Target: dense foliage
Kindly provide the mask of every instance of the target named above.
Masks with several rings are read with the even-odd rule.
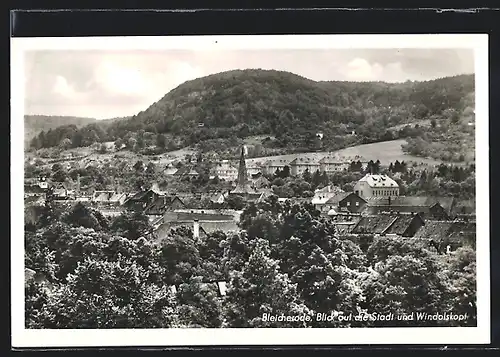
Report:
[[[141,151],[159,151],[194,145],[207,152],[215,148],[233,148],[242,139],[258,135],[265,138],[260,144],[263,148],[299,151],[334,150],[358,144],[417,136],[413,127],[403,127],[418,121],[431,121],[429,125],[422,126],[428,135],[424,140],[437,143],[430,153],[421,151],[418,145],[411,142],[406,150],[418,155],[428,154],[445,158],[456,159],[451,151],[442,151],[439,143],[454,141],[453,151],[460,147],[459,156],[471,147],[462,148],[470,135],[460,134],[462,127],[474,119],[474,76],[464,75],[423,82],[409,82],[393,84],[377,82],[366,83],[346,82],[317,82],[286,72],[259,70],[239,70],[220,73],[186,82],[168,93],[161,99],[145,110],[132,117],[103,125],[94,123],[78,129],[73,124],[42,132],[32,141],[32,148],[42,148],[60,146],[76,147],[87,146],[95,142],[114,141],[118,146]],[[443,128],[454,133],[451,138],[439,134]],[[322,133],[324,137],[318,138],[317,133]]]
[[[339,236],[331,222],[322,218],[312,206],[278,202],[276,195],[262,202],[246,207],[241,218],[241,232],[227,235],[219,231],[196,239],[188,228],[182,227],[173,230],[164,237],[153,237],[140,221],[132,229],[133,217],[123,216],[108,224],[99,221],[92,210],[75,207],[61,221],[50,214],[36,232],[26,231],[26,265],[44,279],[32,279],[26,285],[26,328],[239,327],[335,327],[378,326],[474,326],[476,322],[475,295],[475,251],[465,246],[450,254],[440,255],[429,252],[425,240]],[[338,316],[393,313],[398,316],[424,312],[431,314],[440,313],[469,314],[465,321],[393,320],[340,320]],[[309,316],[309,320],[277,321],[266,319],[265,315]],[[227,294],[220,296],[215,281],[227,281]],[[319,321],[315,318],[321,313],[336,316],[334,321]],[[138,230],[143,232],[140,237],[129,235]]]

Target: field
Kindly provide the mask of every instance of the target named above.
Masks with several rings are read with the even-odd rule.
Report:
[[[406,162],[414,165],[418,164],[429,165],[439,165],[441,161],[426,158],[422,158],[405,154],[402,150],[401,145],[405,143],[404,139],[395,140],[355,146],[343,149],[333,152],[317,152],[296,154],[273,156],[248,159],[248,163],[262,162],[271,159],[282,159],[290,161],[297,157],[302,157],[311,159],[315,161],[319,160],[324,157],[330,155],[334,155],[340,159],[347,160],[373,161],[380,160],[382,165],[386,165],[397,160]]]

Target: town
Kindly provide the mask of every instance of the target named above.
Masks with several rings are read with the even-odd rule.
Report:
[[[349,171],[350,167],[359,165],[359,172],[367,172],[369,166],[376,166],[374,162],[345,161],[332,157],[325,157],[315,162],[310,159],[298,158],[288,161],[283,159],[267,160],[258,165],[247,166],[245,157],[246,147],[242,147],[239,162],[223,160],[213,165],[209,179],[223,180],[230,185],[229,189],[217,192],[176,192],[162,191],[157,183],[136,192],[97,190],[87,194],[80,192],[78,183],[73,190],[46,177],[25,180],[25,204],[28,222],[36,222],[38,213],[49,195],[55,205],[69,209],[77,203],[82,203],[99,211],[106,217],[117,216],[126,211],[138,211],[146,215],[154,228],[148,234],[161,239],[172,227],[189,226],[196,235],[218,231],[226,233],[238,231],[239,218],[245,204],[261,202],[276,193],[271,189],[272,177],[284,172],[284,177],[322,176]],[[451,196],[419,195],[402,195],[398,183],[388,175],[368,172],[357,181],[352,189],[346,191],[332,184],[323,185],[306,195],[311,197],[277,197],[278,202],[309,203],[334,224],[338,231],[344,234],[368,234],[427,239],[432,249],[440,253],[468,244],[475,244],[475,208],[471,200],[460,200]],[[160,173],[180,180],[184,177],[197,178],[200,174],[192,157],[185,166],[178,168],[169,162]],[[206,205],[200,208],[200,201]],[[92,164],[83,162],[86,167]]]

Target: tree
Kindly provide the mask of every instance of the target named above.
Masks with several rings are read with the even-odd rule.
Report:
[[[316,170],[313,175],[311,181],[311,183],[314,188],[318,187],[321,183],[322,179],[321,174],[319,171],[320,170]]]
[[[305,315],[312,319],[313,314],[302,302],[297,294],[296,287],[290,280],[287,275],[281,272],[277,261],[271,258],[269,243],[262,239],[254,239],[251,244],[251,254],[247,262],[241,270],[236,270],[231,273],[227,294],[225,308],[225,316],[229,327],[306,327],[308,322],[300,321],[269,321],[263,318],[263,314],[274,315]]]
[[[137,144],[137,140],[135,138],[131,137],[127,140],[126,145],[128,150],[135,150]]]
[[[166,287],[147,283],[150,272],[133,261],[119,256],[116,261],[109,261],[90,258],[86,258],[80,262],[74,272],[68,276],[68,283],[54,288],[41,311],[36,317],[37,322],[46,328],[163,328],[179,326],[175,303],[173,296]]]
[[[71,139],[67,138],[64,138],[64,139],[60,141],[59,146],[61,149],[66,150],[72,147],[72,143]]]
[[[280,173],[280,177],[282,178],[286,178],[290,176],[290,167],[287,165],[286,164],[283,168],[283,169]]]
[[[86,206],[81,202],[79,202],[74,205],[70,211],[66,213],[62,216],[61,220],[66,223],[73,226],[78,227],[90,228],[96,230],[106,230],[108,227],[108,223],[106,218],[98,211]]]
[[[153,178],[156,172],[156,168],[154,163],[153,162],[149,162],[146,167],[146,171],[145,172],[147,177],[151,179]]]
[[[182,324],[189,327],[216,328],[221,327],[223,323],[223,308],[221,300],[218,297],[218,291],[217,287],[214,283],[210,284],[203,281],[203,277],[199,276],[192,276],[186,283],[180,284],[177,295],[178,301],[177,313]]]
[[[119,138],[114,142],[114,144],[115,150],[118,151],[122,149],[122,147],[124,144],[125,143],[123,139]]]
[[[229,195],[225,200],[225,205],[230,209],[240,210],[244,208],[244,201],[242,197],[238,195]]]
[[[196,242],[191,231],[184,226],[174,230],[160,241],[160,263],[166,268],[166,274],[163,281],[168,284],[181,284],[188,281],[192,277],[202,275],[201,265],[202,261]]]
[[[145,214],[139,211],[133,212],[125,212],[118,216],[111,222],[110,229],[113,232],[119,235],[127,238],[131,240],[135,240],[148,233],[151,229],[149,219]]]
[[[165,135],[161,134],[158,134],[156,137],[156,145],[161,149],[165,149],[167,143]]]
[[[302,176],[303,180],[310,183],[312,179],[311,173],[310,173],[308,168],[307,167],[305,171],[304,171]]]
[[[142,172],[144,168],[144,163],[140,160],[138,160],[133,166],[134,170],[139,173],[143,173]]]

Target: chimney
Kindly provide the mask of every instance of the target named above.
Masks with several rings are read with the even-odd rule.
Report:
[[[195,238],[199,238],[199,223],[198,219],[195,219],[193,223],[193,237]]]

